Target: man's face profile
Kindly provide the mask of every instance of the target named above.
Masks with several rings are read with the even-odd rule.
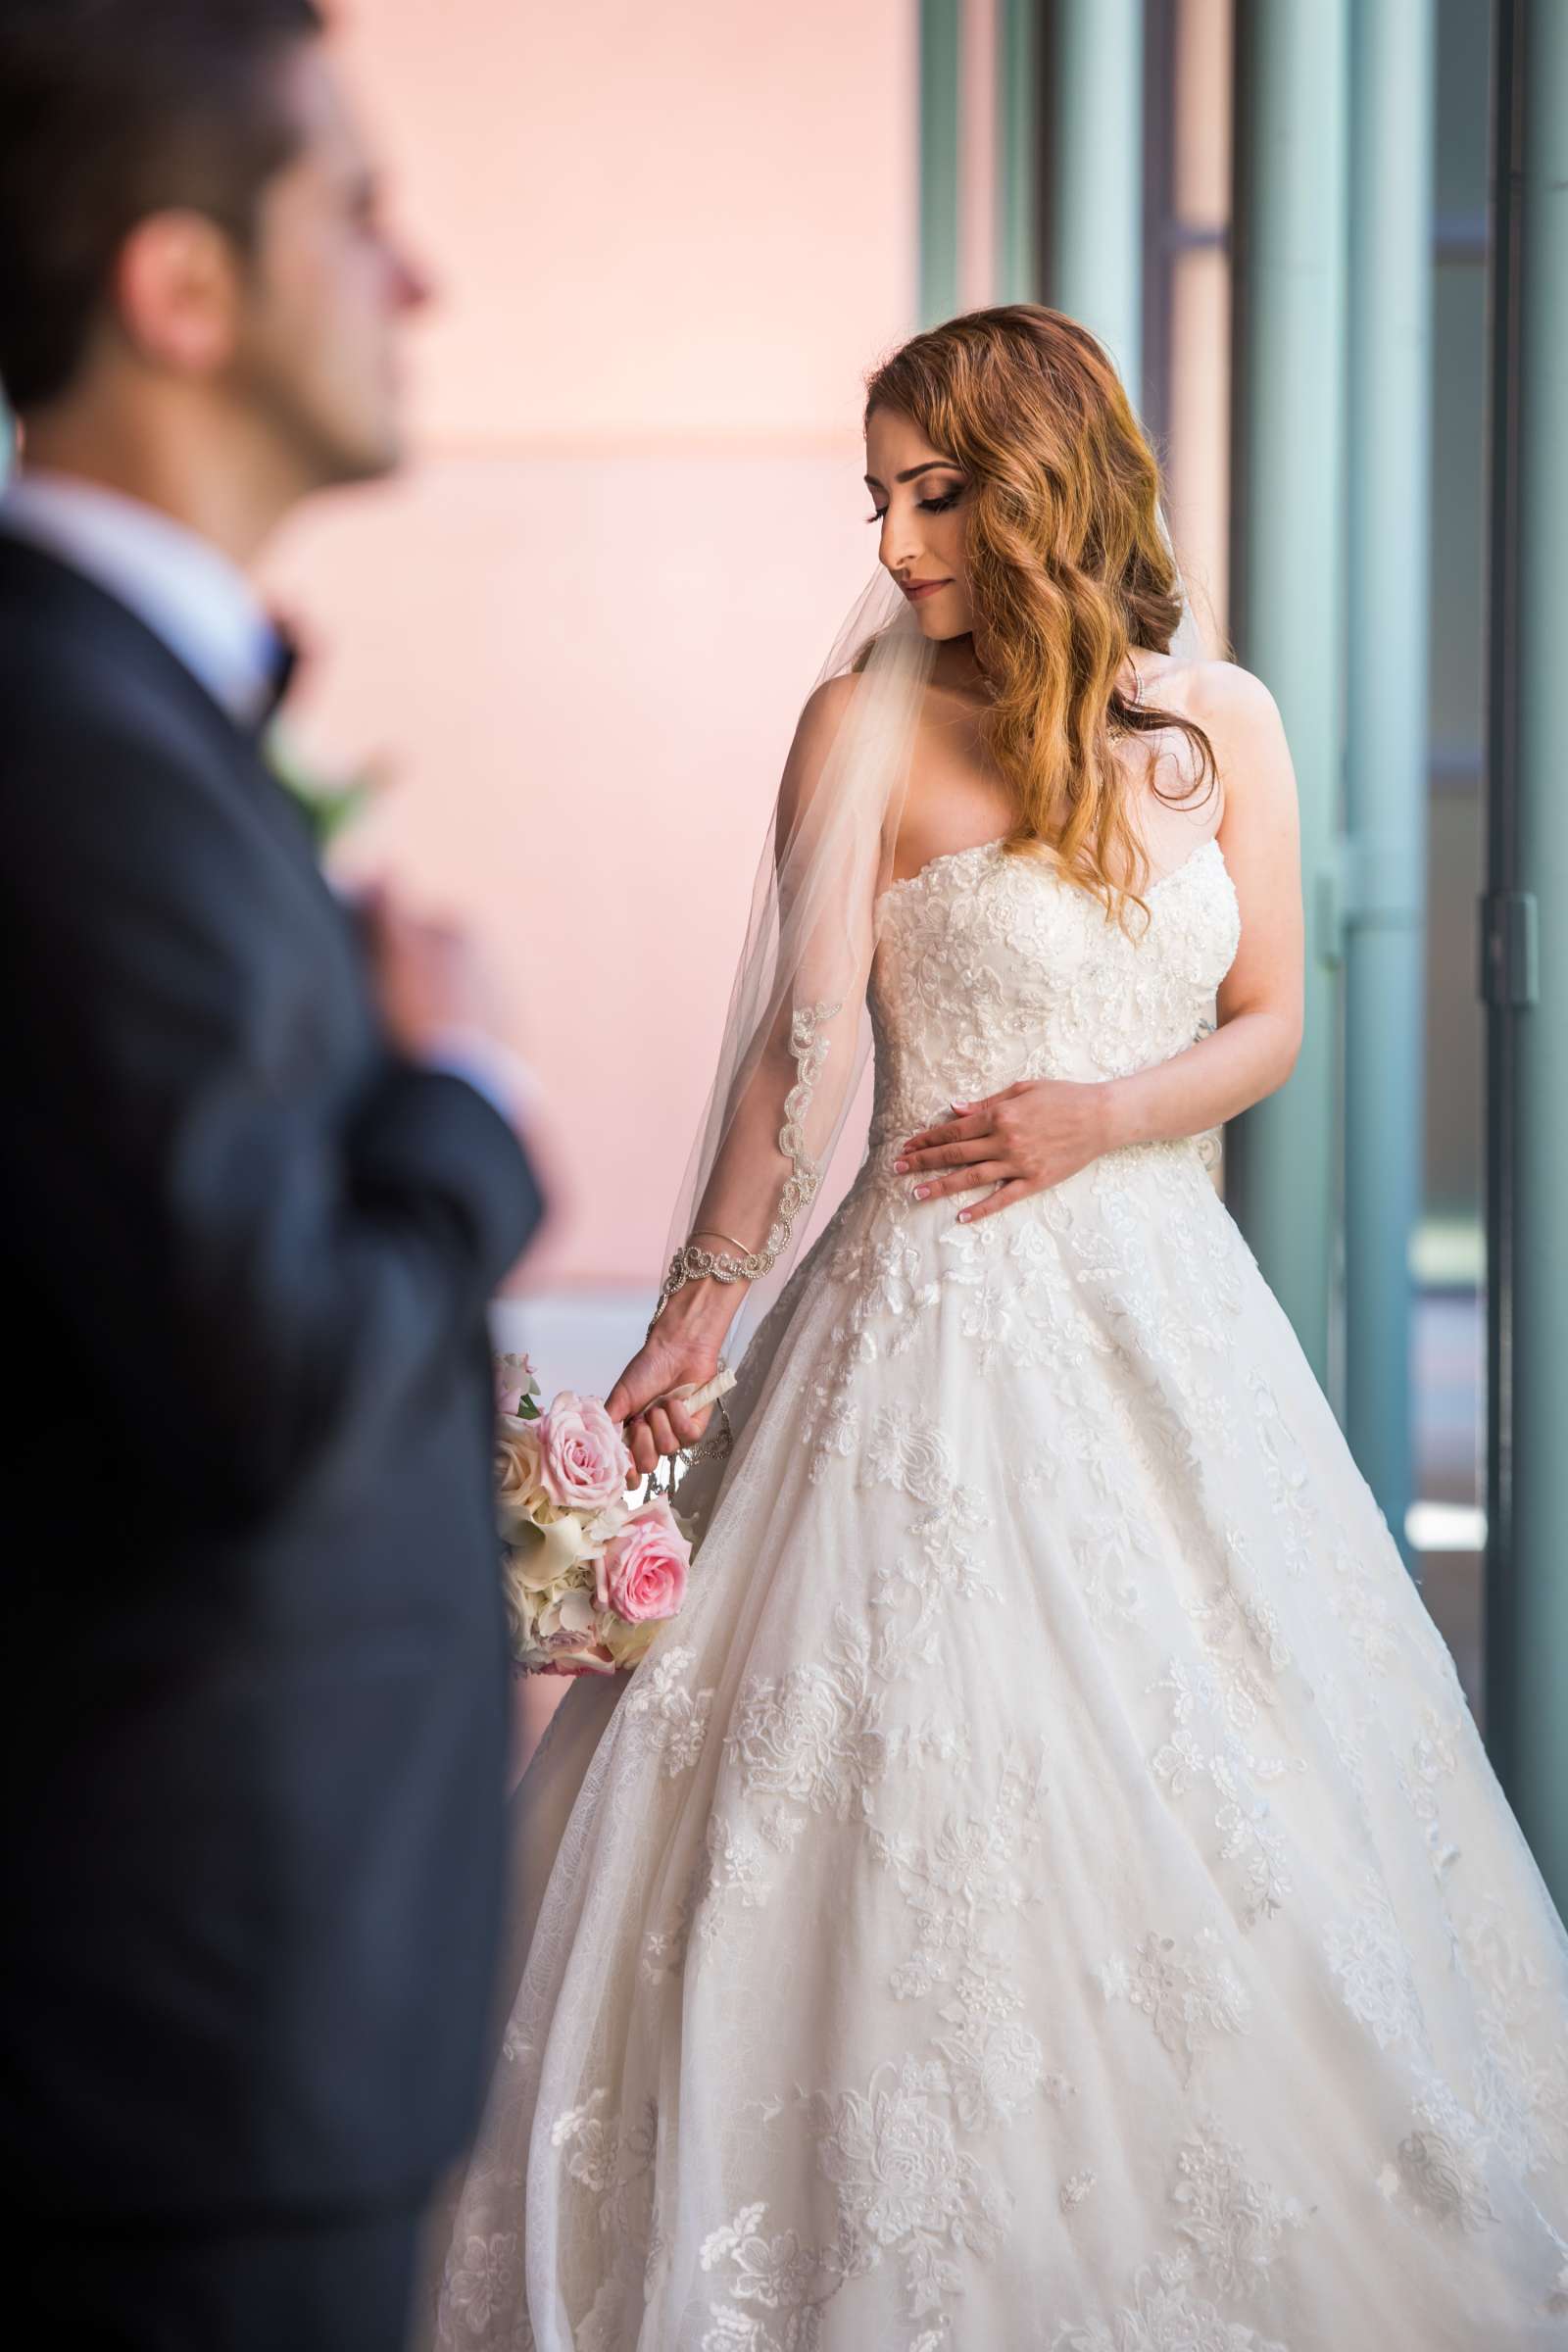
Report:
[[[299,132],[299,149],[265,189],[258,212],[256,249],[246,266],[233,370],[248,398],[263,402],[315,487],[371,478],[394,468],[402,453],[402,374],[397,341],[403,317],[427,299],[428,287],[382,224],[378,175],[322,41],[303,43],[282,65],[285,103]]]

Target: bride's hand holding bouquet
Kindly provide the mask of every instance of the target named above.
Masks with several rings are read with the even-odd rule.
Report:
[[[653,1475],[661,1459],[696,1446],[705,1436],[713,1406],[692,1409],[675,1392],[700,1390],[720,1373],[720,1349],[735,1309],[735,1293],[712,1281],[696,1281],[676,1292],[662,1309],[643,1346],[623,1371],[605,1402],[611,1420],[622,1425],[631,1461],[628,1482]]]
[[[692,1432],[677,1445],[696,1444],[713,1400],[733,1383],[713,1348],[694,1354],[688,1346],[655,1351],[650,1342],[612,1393],[611,1404],[565,1390],[541,1411],[539,1383],[526,1356],[503,1355],[497,1362],[497,1506],[503,1549],[503,1582],[514,1663],[525,1673],[608,1675],[631,1669],[645,1655],[661,1624],[679,1613],[692,1555],[691,1534],[672,1508],[674,1482],[662,1494],[649,1477],[640,1502],[625,1492],[639,1483],[621,1397],[627,1377],[651,1355],[694,1395],[692,1411],[641,1377],[631,1393],[655,1400],[661,1428]],[[641,1451],[653,1447],[648,1428],[636,1425]]]

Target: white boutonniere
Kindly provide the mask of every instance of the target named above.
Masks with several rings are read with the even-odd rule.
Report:
[[[283,720],[274,718],[262,737],[262,757],[270,773],[300,808],[312,832],[318,854],[324,854],[341,833],[367,809],[384,778],[371,766],[346,775],[328,775],[312,764],[303,755],[291,731]]]

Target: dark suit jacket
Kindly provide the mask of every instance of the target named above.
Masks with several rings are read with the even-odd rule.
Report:
[[[248,740],[159,640],[114,599],[46,555],[0,536],[0,954],[6,1027],[0,1244],[13,1400],[0,1414],[0,1482],[8,1524],[0,1741],[0,2190],[14,2211],[171,2215],[363,2204],[418,2193],[457,2151],[475,2119],[498,1909],[506,1675],[491,1500],[492,1398],[484,1309],[540,1214],[530,1170],[507,1124],[464,1082],[401,1062],[378,1027],[350,920],[321,880],[305,827]]]

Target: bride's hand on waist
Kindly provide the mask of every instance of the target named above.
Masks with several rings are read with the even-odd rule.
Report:
[[[954,1104],[952,1118],[908,1137],[896,1160],[896,1172],[908,1178],[913,1199],[927,1201],[988,1185],[995,1188],[986,1199],[960,1209],[958,1221],[974,1223],[1031,1195],[1055,1186],[1094,1161],[1113,1146],[1110,1089],[1101,1081],[1022,1080],[980,1102]]]
[[[706,1429],[712,1406],[692,1414],[680,1402],[658,1403],[675,1388],[707,1384],[718,1370],[722,1341],[738,1300],[733,1285],[716,1301],[698,1295],[719,1287],[702,1282],[677,1293],[655,1323],[644,1346],[630,1361],[605,1400],[612,1421],[625,1424],[624,1436],[640,1478],[653,1470],[661,1458],[697,1444]]]

